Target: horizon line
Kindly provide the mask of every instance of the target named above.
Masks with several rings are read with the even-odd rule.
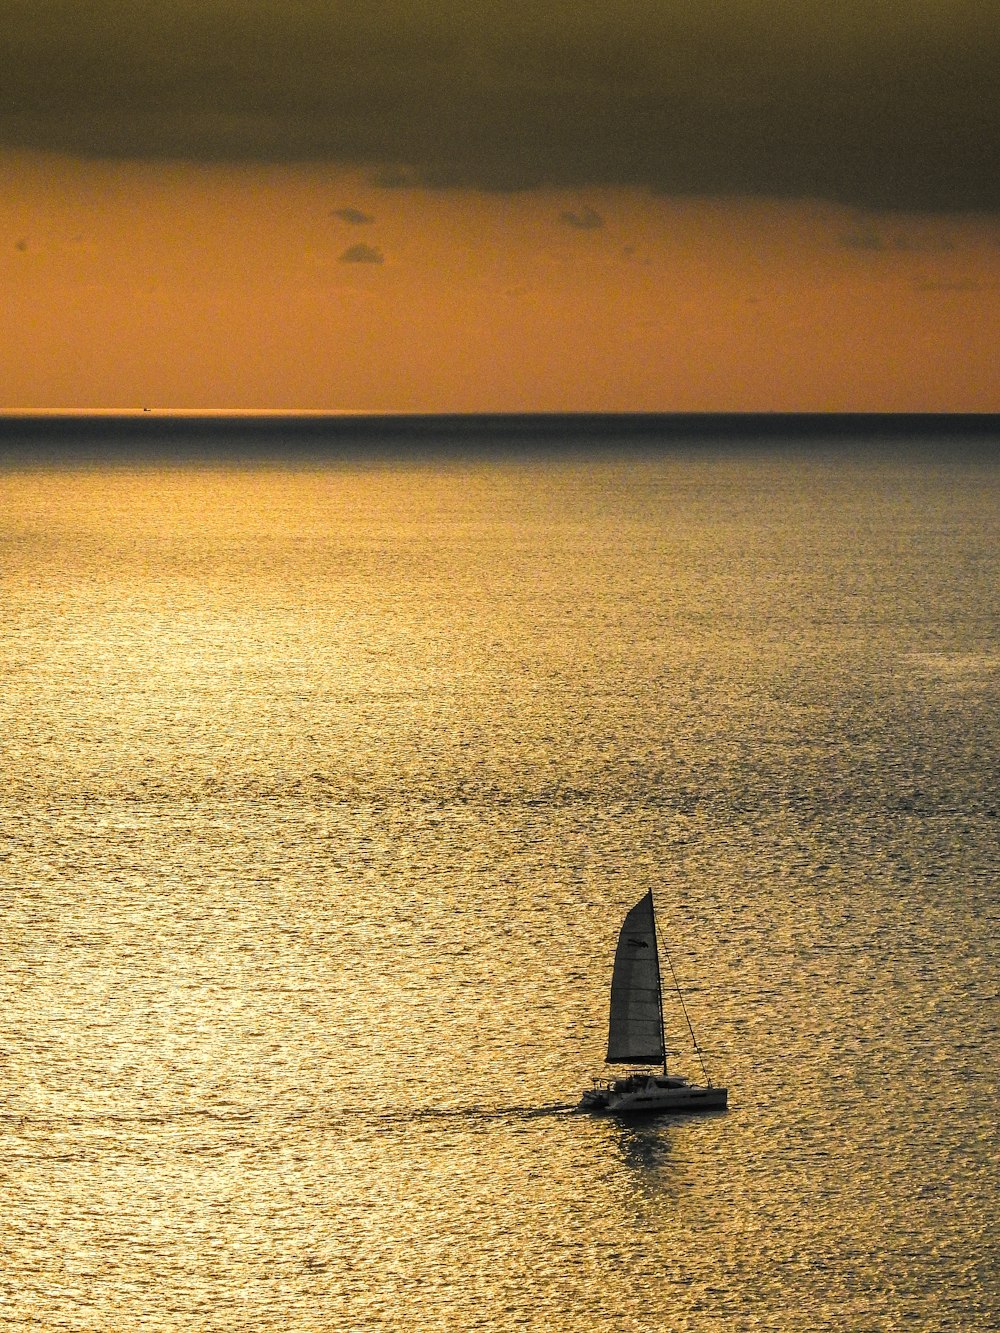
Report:
[[[98,408],[88,407],[0,407],[0,420],[118,418],[152,419],[217,418],[222,420],[248,418],[291,418],[339,420],[374,419],[534,419],[538,418],[717,419],[791,418],[828,419],[1000,419],[1000,410],[960,409],[576,409],[555,408],[535,409],[509,409],[285,408],[206,407],[184,408],[143,406]]]

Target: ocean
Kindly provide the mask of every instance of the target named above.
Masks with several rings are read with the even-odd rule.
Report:
[[[362,424],[327,448],[321,423],[88,423],[8,423],[0,451],[0,890],[4,937],[0,989],[0,1329],[107,1333],[308,1333],[357,1329],[656,1333],[983,1332],[1000,1327],[997,930],[1000,854],[1000,434],[939,426],[703,429],[654,421],[626,428],[589,421]],[[611,963],[622,914],[649,891],[711,1075],[730,1089],[728,1112],[630,1121],[579,1114],[575,1103],[603,1067]],[[667,997],[670,1066],[696,1076],[682,1015]]]

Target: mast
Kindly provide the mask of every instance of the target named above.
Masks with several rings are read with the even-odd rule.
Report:
[[[659,958],[659,949],[658,946],[655,950],[656,974],[657,985],[656,989],[663,1059],[663,1076],[667,1077],[667,1046],[662,993],[662,979]],[[655,901],[650,891],[650,902],[653,919],[654,935],[654,940],[657,944],[662,945],[662,937],[656,924],[655,911]],[[669,955],[667,955],[668,965],[670,962]]]
[[[698,1043],[683,995],[673,965],[672,960],[658,929],[656,933],[659,944],[662,948],[670,971],[673,987],[677,995],[691,1039],[693,1049],[698,1059],[708,1088],[712,1086],[712,1082],[707,1070],[701,1049]],[[664,1028],[663,1036],[664,1040],[664,1073],[666,1073],[666,1036]],[[662,1023],[662,995],[660,999],[661,1019]]]

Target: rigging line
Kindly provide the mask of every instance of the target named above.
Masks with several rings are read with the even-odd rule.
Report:
[[[711,1079],[708,1073],[702,1052],[697,1040],[684,999],[673,965],[671,957],[667,949],[657,922],[656,929],[660,944],[668,965],[673,983],[673,987],[677,995],[690,1035],[694,1051],[698,1058],[706,1083],[711,1087]]]

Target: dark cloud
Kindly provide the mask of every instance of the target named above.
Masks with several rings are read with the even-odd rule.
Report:
[[[593,208],[587,207],[578,211],[567,210],[560,213],[559,220],[570,227],[586,230],[603,228],[604,220]]]
[[[347,248],[340,257],[340,262],[349,263],[381,264],[385,261],[382,253],[376,248],[363,243],[358,243]]]
[[[0,143],[98,154],[207,160],[314,160],[366,166],[386,184],[464,185],[490,189],[638,185],[665,192],[820,196],[879,208],[938,209],[1000,208],[1000,99],[995,94],[1000,38],[995,5],[982,0],[889,4],[884,0],[716,0],[703,5],[681,0],[518,0],[496,6],[450,0],[196,0],[0,0]]]
[[[374,217],[358,209],[351,207],[344,207],[332,211],[331,216],[335,217],[352,225],[361,225],[373,223]]]

